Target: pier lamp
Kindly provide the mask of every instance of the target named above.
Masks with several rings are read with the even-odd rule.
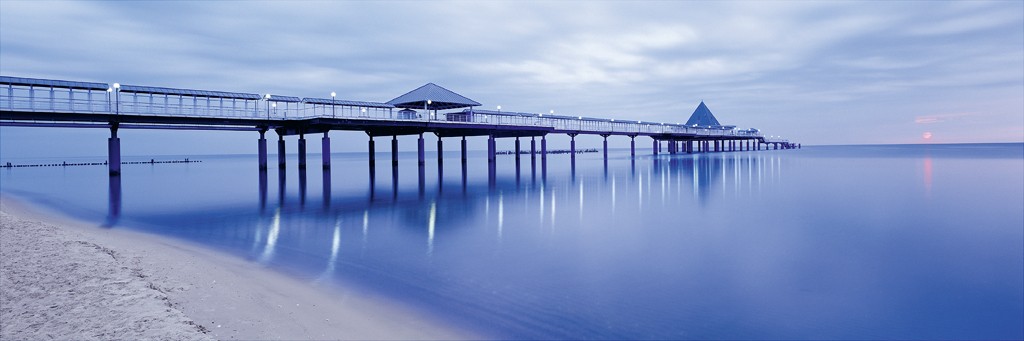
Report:
[[[432,100],[428,99],[425,106],[425,110],[428,115],[428,119],[433,119],[433,114],[430,113],[430,111],[429,106],[432,105]]]
[[[107,98],[108,112],[110,111],[111,107],[111,95],[113,91],[113,89],[112,87],[108,87],[107,92]]]
[[[271,95],[268,93],[264,95],[264,100],[266,101],[267,113],[267,118],[270,119],[270,100],[269,102]]]
[[[116,92],[114,93],[115,101],[115,114],[119,116],[119,91],[120,87],[121,87],[119,83],[113,83],[113,88]]]
[[[501,105],[497,105],[497,107],[496,107],[499,113],[501,112]]]
[[[275,101],[274,103],[271,103],[271,107],[273,108],[275,115],[276,113],[276,109],[277,105]]]
[[[363,117],[364,117],[368,116],[366,114],[367,111],[365,107],[363,108],[361,108],[361,113]]]
[[[332,117],[336,117],[335,115],[336,99],[335,100],[336,94],[337,93],[332,91],[330,95],[331,95],[332,101]]]

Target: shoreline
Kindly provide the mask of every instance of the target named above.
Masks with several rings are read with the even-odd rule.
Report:
[[[452,327],[392,300],[338,285],[323,287],[297,280],[246,261],[186,242],[123,229],[104,229],[6,194],[0,194],[0,270],[0,301],[0,339],[220,339],[478,339],[482,337]]]

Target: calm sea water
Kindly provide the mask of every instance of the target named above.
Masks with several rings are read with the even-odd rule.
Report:
[[[388,154],[381,153],[372,182],[364,153],[334,154],[330,173],[320,170],[319,155],[310,155],[310,169],[300,173],[293,158],[284,174],[273,168],[261,177],[254,156],[200,156],[201,164],[125,165],[120,180],[109,181],[104,167],[0,169],[2,190],[58,209],[101,226],[136,229],[199,243],[316,284],[334,283],[393,297],[448,321],[498,338],[675,339],[772,339],[783,338],[846,339],[1024,339],[1024,144],[948,145],[812,147],[798,150],[628,157],[628,151],[614,151],[606,166],[598,154],[584,154],[571,167],[568,155],[549,155],[546,172],[526,154],[517,169],[513,156],[500,156],[495,183],[489,183],[484,155],[472,154],[464,174],[456,154],[445,161],[442,173],[430,157],[421,176],[413,153],[402,154],[397,173],[393,173]]]

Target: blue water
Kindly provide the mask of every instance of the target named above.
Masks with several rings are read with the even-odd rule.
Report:
[[[333,170],[323,173],[318,155],[310,155],[310,167],[302,176],[292,158],[284,175],[273,168],[261,179],[254,156],[191,156],[202,164],[126,165],[119,180],[110,182],[103,167],[0,169],[2,190],[63,211],[101,226],[135,229],[196,242],[318,285],[333,283],[392,297],[451,323],[497,338],[650,339],[1024,339],[1024,144],[947,145],[807,147],[799,150],[629,157],[628,150],[613,151],[606,167],[599,154],[581,154],[572,168],[568,154],[549,156],[546,169],[525,154],[517,171],[513,156],[500,156],[494,184],[489,183],[484,155],[472,152],[464,176],[457,154],[450,154],[439,176],[436,162],[429,157],[421,177],[414,153],[402,154],[396,178],[387,153],[380,153],[372,183],[364,153],[333,154]]]

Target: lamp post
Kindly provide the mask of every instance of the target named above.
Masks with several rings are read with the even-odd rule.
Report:
[[[116,92],[114,93],[115,101],[115,114],[119,116],[119,94],[120,84],[118,83],[113,83],[113,88]]]
[[[336,98],[335,100],[336,94],[337,93],[332,91],[330,95],[331,95],[332,101],[331,105],[332,107],[332,117],[336,117],[335,109],[336,105]]]
[[[108,112],[109,112],[111,108],[111,104],[112,98],[111,100],[111,95],[113,91],[113,88],[109,87],[108,86],[107,93],[107,98]]]
[[[272,109],[273,107],[274,113],[275,115],[276,113],[276,102],[272,103],[271,104]]]
[[[361,113],[362,117],[367,117],[366,113],[367,111],[365,107],[363,108],[361,108]]]
[[[266,119],[269,120],[270,118],[270,94],[268,93],[263,95],[263,100],[266,101]]]
[[[424,108],[427,115],[428,120],[432,120],[432,116],[429,109],[429,106],[432,105],[432,100],[428,99],[426,103]]]

